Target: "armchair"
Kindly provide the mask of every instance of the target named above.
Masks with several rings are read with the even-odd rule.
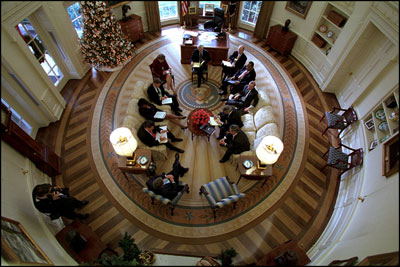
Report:
[[[238,185],[230,181],[228,177],[226,176],[210,182],[201,186],[199,194],[205,193],[204,194],[210,205],[213,212],[214,218],[216,218],[216,212],[218,208],[221,208],[230,204],[233,203],[233,207],[235,210],[237,201],[245,196],[245,193],[239,193]]]
[[[324,131],[322,134],[323,136],[325,133],[329,128],[334,129],[340,129],[340,130],[337,136],[338,137],[340,136],[341,132],[354,122],[358,120],[357,115],[352,107],[348,109],[342,109],[335,107],[333,107],[332,111],[328,112],[325,112],[324,116],[320,119],[320,123],[326,116],[328,124]],[[339,112],[337,113],[333,113],[337,110],[339,110]],[[342,110],[343,114],[339,114]]]
[[[339,177],[345,172],[355,167],[360,165],[361,166],[363,162],[363,150],[362,148],[356,149],[351,148],[345,145],[340,143],[338,148],[330,147],[328,151],[323,155],[324,158],[329,151],[327,162],[321,171],[327,166],[331,166],[332,167],[340,170],[340,174]],[[347,154],[338,149],[342,148],[340,147],[344,147],[352,151],[350,154]]]
[[[215,8],[214,11],[214,15],[213,20],[206,21],[204,24],[204,29],[211,29],[215,32],[220,32],[223,24],[224,18],[224,9],[220,8]]]
[[[184,192],[189,193],[189,186],[181,181],[179,181],[179,185],[184,185],[184,187],[178,194],[175,198],[171,200],[155,193],[147,188],[148,187],[142,188],[142,191],[150,196],[152,201],[152,204],[154,204],[154,198],[163,204],[168,206],[171,210],[171,216],[173,216],[174,210],[177,204],[177,203],[181,198],[182,197]]]

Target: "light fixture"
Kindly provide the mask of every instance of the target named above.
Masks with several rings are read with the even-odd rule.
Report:
[[[110,141],[116,153],[121,156],[126,156],[127,158],[127,165],[135,165],[136,156],[134,153],[137,147],[137,141],[132,134],[131,130],[130,129],[125,127],[115,129],[111,134],[110,137]]]
[[[258,160],[259,158],[258,164],[258,168],[261,169],[266,169],[267,165],[275,163],[278,159],[283,149],[283,145],[282,141],[278,138],[274,136],[270,135],[272,136],[268,136],[264,137],[256,149],[256,153]]]

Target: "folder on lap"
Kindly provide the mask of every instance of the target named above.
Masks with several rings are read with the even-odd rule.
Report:
[[[233,65],[228,61],[222,60],[222,64],[227,67],[233,67]]]
[[[166,115],[166,112],[161,111],[157,111],[155,115],[154,116],[155,119],[164,119]]]
[[[172,98],[168,97],[170,98],[167,98],[163,100],[162,99],[162,104],[172,104],[173,100],[172,102]]]
[[[156,140],[160,142],[161,143],[167,143],[168,141],[167,137],[167,133],[165,132],[166,133],[161,133],[157,132],[156,135]],[[160,130],[163,131],[163,130],[167,130],[167,126],[160,126]],[[161,137],[165,137],[165,140],[161,141],[160,139]]]
[[[193,64],[193,68],[199,68],[200,66],[200,62],[194,62]]]

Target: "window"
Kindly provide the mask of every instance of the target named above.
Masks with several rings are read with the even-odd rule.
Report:
[[[262,1],[244,1],[243,4],[243,6],[241,14],[241,21],[246,22],[250,24],[255,25],[257,21],[259,12],[260,12]]]
[[[53,83],[56,86],[62,78],[63,74],[56,64],[53,58],[45,47],[43,42],[32,25],[29,19],[27,17],[17,25],[16,28],[20,35],[27,44],[29,49],[34,55],[46,73]]]
[[[160,20],[163,21],[163,20],[176,19],[178,18],[178,14],[177,1],[158,1],[160,16]]]
[[[79,3],[77,2],[67,8],[67,11],[74,27],[77,33],[79,38],[81,38],[83,34],[83,30],[84,26],[81,9]]]
[[[199,8],[203,8],[204,10],[205,4],[214,4],[214,8],[220,7],[220,2],[222,1],[199,1]]]
[[[9,105],[2,97],[1,99],[1,103],[5,105],[11,112],[11,119],[28,134],[30,135],[32,130],[32,128],[15,110],[11,107]]]

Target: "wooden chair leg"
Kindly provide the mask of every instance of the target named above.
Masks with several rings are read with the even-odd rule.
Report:
[[[212,209],[213,213],[214,219],[216,218],[216,209],[214,208]]]
[[[152,201],[151,204],[154,205],[154,198],[151,198]]]
[[[324,135],[329,128],[327,127],[322,134],[322,137]]]
[[[323,171],[324,170],[327,165],[328,167],[328,164],[324,164],[326,165],[320,170]]]
[[[320,123],[325,117],[325,112],[323,116],[320,120]]]
[[[233,205],[233,209],[236,209],[236,204],[238,203],[234,202]]]
[[[171,216],[175,215],[174,214],[174,208],[176,207],[170,207],[171,211]]]

